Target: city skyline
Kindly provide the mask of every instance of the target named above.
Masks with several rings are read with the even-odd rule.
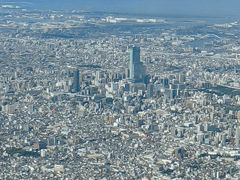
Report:
[[[102,179],[137,179],[141,180],[160,179],[225,179],[238,180],[240,176],[240,40],[240,26],[239,19],[226,17],[218,18],[193,17],[171,16],[161,17],[149,15],[141,16],[133,13],[140,12],[145,13],[163,8],[167,12],[186,12],[182,6],[192,4],[191,12],[197,9],[205,15],[214,5],[213,1],[208,5],[186,1],[147,1],[130,1],[127,5],[126,0],[120,1],[101,0],[79,1],[52,1],[46,4],[46,0],[39,1],[27,1],[18,7],[18,3],[2,3],[0,15],[0,179]],[[232,9],[220,0],[215,10],[221,12]],[[79,5],[86,10],[91,7],[91,12],[81,11]],[[110,10],[122,11],[120,13],[109,13]],[[74,4],[76,11],[69,10]],[[219,10],[220,6],[227,9],[223,11]],[[161,2],[166,4],[160,8]],[[106,12],[92,11],[96,9]],[[143,5],[147,11],[142,11]],[[49,9],[54,7],[59,10]],[[124,9],[130,13],[124,13]]]

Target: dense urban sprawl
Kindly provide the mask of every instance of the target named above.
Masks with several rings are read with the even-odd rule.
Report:
[[[197,19],[148,17],[75,11],[49,11],[27,10],[16,8],[2,7],[0,13],[0,179],[169,179],[238,179],[240,175],[240,61],[239,57],[240,43],[239,35],[240,25],[232,19],[219,19],[203,18]]]

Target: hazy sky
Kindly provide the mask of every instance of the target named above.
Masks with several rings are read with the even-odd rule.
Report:
[[[128,12],[148,14],[173,14],[173,15],[177,14],[186,15],[190,14],[201,15],[205,16],[206,15],[240,15],[240,0],[23,0],[26,2],[31,2],[34,8],[55,9],[69,9],[92,10],[102,11],[121,12]],[[1,1],[7,1],[3,0]]]

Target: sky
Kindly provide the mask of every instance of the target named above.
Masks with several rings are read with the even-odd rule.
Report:
[[[186,15],[200,15],[204,16],[208,15],[219,16],[229,16],[233,15],[240,16],[240,0],[24,0],[24,1],[32,4],[27,6],[30,6],[34,8],[45,9],[73,9],[78,10],[97,11],[101,11],[131,13],[151,14],[155,14]],[[0,0],[0,2],[8,2],[14,0]],[[20,0],[15,0],[15,2],[20,2]]]

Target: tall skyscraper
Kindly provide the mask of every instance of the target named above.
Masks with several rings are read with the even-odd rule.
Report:
[[[74,70],[74,75],[73,79],[74,77],[73,82],[73,90],[72,88],[73,92],[75,92],[76,93],[80,91],[79,75],[79,70]]]
[[[130,52],[129,69],[129,79],[133,80],[135,82],[142,82],[144,81],[145,73],[145,68],[143,64],[140,60],[140,48],[138,47],[133,47],[128,51]]]

